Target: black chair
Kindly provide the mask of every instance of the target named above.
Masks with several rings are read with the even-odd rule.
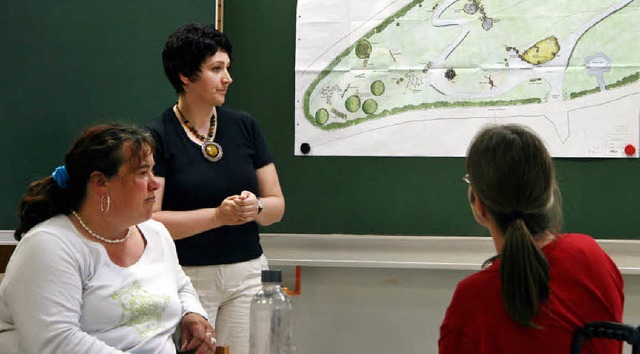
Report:
[[[601,321],[603,322],[594,322],[588,323],[577,331],[574,335],[572,343],[571,354],[581,354],[582,345],[585,339],[600,338],[625,341],[632,346],[632,354],[640,354],[640,330],[637,328],[630,325],[619,323]]]

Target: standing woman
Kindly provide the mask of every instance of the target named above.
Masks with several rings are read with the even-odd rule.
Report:
[[[285,203],[275,166],[257,122],[250,114],[222,107],[228,88],[232,81],[229,70],[231,64],[232,46],[227,37],[210,25],[187,24],[174,31],[167,40],[162,55],[165,73],[178,95],[178,101],[150,123],[149,128],[156,141],[156,172],[159,184],[153,218],[165,224],[175,241],[180,262],[192,281],[209,315],[209,320],[216,330],[219,345],[230,345],[232,354],[249,354],[249,316],[250,300],[261,287],[260,272],[268,266],[260,244],[258,224],[267,225],[280,221],[284,213]]]
[[[570,352],[572,337],[578,328],[591,321],[621,321],[624,301],[623,279],[616,265],[589,235],[558,232],[561,216],[559,197],[552,160],[543,143],[534,133],[518,125],[485,127],[474,139],[467,154],[465,182],[469,183],[468,194],[472,212],[477,222],[489,230],[498,255],[486,261],[488,266],[483,270],[466,278],[458,284],[442,324],[439,343],[439,354],[477,353],[482,354],[509,353],[527,353],[565,354]],[[586,343],[593,353],[621,353],[621,343],[617,341],[594,339]]]
[[[179,265],[173,241],[163,224],[150,219],[158,185],[153,175],[153,140],[145,130],[119,125],[100,125],[89,129],[79,138],[65,158],[65,165],[57,168],[53,175],[32,183],[22,200],[19,209],[20,224],[14,233],[19,242],[7,266],[5,276],[0,286],[0,352],[16,354],[101,353],[175,354],[177,349],[171,337],[181,323],[183,350],[197,349],[196,354],[213,353],[215,348],[214,334],[194,289]]]

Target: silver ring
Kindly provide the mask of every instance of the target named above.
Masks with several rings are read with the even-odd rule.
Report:
[[[208,332],[206,333],[205,334],[212,344],[213,342],[214,346],[217,342],[216,338],[212,336],[212,333]]]

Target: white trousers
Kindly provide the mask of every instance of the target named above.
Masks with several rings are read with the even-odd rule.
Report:
[[[190,277],[191,281],[199,296],[201,302],[209,317],[209,321],[216,331],[218,346],[230,346],[230,354],[249,354],[250,310],[250,304],[253,297],[261,288],[261,271],[268,269],[267,258],[263,255],[258,258],[249,261],[231,264],[207,266],[183,266],[185,273]]]

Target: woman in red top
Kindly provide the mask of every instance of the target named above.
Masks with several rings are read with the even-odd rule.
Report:
[[[463,179],[469,183],[468,194],[472,212],[477,222],[489,230],[498,255],[487,261],[485,269],[464,279],[458,284],[440,329],[439,354],[468,353],[526,353],[569,354],[572,336],[578,328],[591,321],[621,321],[624,301],[622,276],[614,263],[590,236],[579,234],[562,234],[558,232],[561,221],[560,199],[551,158],[542,141],[528,129],[515,125],[485,127],[474,139],[469,149],[466,161],[467,174]],[[583,353],[621,353],[621,342],[596,338],[585,343]]]

